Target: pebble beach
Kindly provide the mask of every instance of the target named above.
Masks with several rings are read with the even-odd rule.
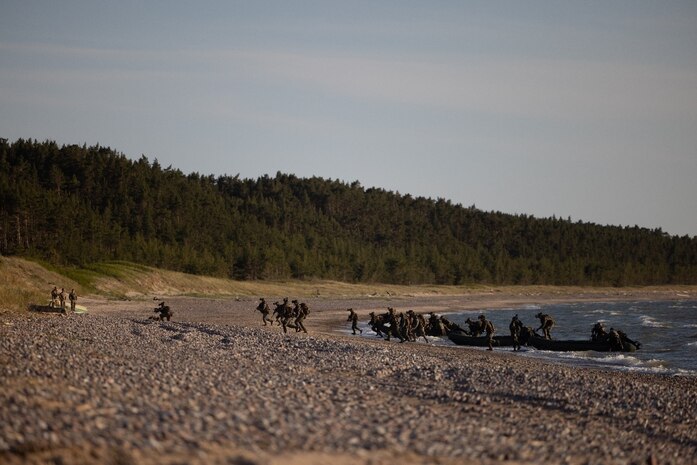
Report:
[[[3,318],[0,328],[0,463],[226,464],[636,464],[697,464],[697,383],[694,378],[608,371],[566,366],[520,357],[506,350],[483,351],[419,343],[399,343],[347,335],[346,308],[354,307],[360,315],[395,304],[402,310],[437,311],[454,304],[453,298],[386,300],[319,299],[309,302],[313,311],[305,322],[309,333],[283,333],[277,325],[263,327],[254,301],[177,298],[167,299],[175,314],[171,322],[148,319],[156,302],[87,300],[87,315],[66,315],[29,313]]]

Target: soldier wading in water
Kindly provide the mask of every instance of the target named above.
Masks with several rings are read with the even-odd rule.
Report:
[[[521,346],[520,343],[520,339],[521,331],[523,327],[523,324],[516,313],[509,324],[509,328],[513,343],[513,350],[516,351],[520,350]]]
[[[539,312],[536,316],[540,321],[541,323],[540,327],[535,331],[542,329],[545,339],[551,339],[550,330],[554,327],[555,323],[550,315]]]
[[[492,322],[486,319],[485,315],[480,315],[479,318],[486,334],[487,338],[488,348],[487,350],[493,350],[493,337],[495,332],[495,328]]]

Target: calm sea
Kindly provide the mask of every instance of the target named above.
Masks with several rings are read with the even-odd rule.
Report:
[[[449,319],[464,326],[465,318],[475,318],[482,313],[494,323],[499,335],[509,334],[508,326],[513,315],[517,314],[526,326],[539,327],[539,321],[535,316],[539,311],[551,315],[557,322],[551,333],[554,339],[590,339],[592,326],[597,322],[603,322],[607,330],[611,327],[622,330],[632,339],[642,343],[641,349],[633,353],[569,352],[540,351],[526,347],[519,355],[551,360],[572,365],[673,375],[697,376],[697,300],[676,301],[580,303],[531,306],[507,309],[464,311],[446,314]],[[497,350],[511,350],[509,347]]]

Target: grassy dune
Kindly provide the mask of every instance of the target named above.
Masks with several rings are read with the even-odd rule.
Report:
[[[80,296],[90,295],[108,299],[146,299],[155,296],[173,296],[177,295],[219,297],[285,296],[334,298],[364,296],[389,297],[401,297],[437,295],[488,295],[503,294],[533,296],[537,295],[560,296],[581,293],[587,295],[618,295],[629,292],[654,293],[696,293],[697,286],[667,286],[647,288],[594,288],[542,286],[505,286],[495,287],[484,285],[445,286],[439,285],[398,285],[374,283],[353,284],[333,281],[313,280],[300,280],[279,282],[265,281],[241,281],[194,275],[158,269],[127,262],[110,262],[94,264],[84,268],[62,268],[14,257],[0,257],[0,311],[23,311],[31,304],[43,304],[48,302],[50,291],[54,286],[68,290],[74,287]]]
[[[68,290],[74,287],[80,296],[92,295],[114,299],[133,299],[179,295],[216,297],[275,296],[293,295],[301,297],[310,296],[334,297],[364,295],[389,296],[435,294],[445,295],[455,293],[459,294],[490,289],[485,286],[406,286],[379,284],[353,284],[330,281],[312,280],[277,282],[263,281],[241,281],[194,275],[158,269],[127,262],[111,262],[94,264],[84,268],[62,268],[14,257],[0,257],[0,280],[7,285],[0,288],[0,310],[25,310],[29,304],[42,304],[47,302],[50,291],[54,286]]]

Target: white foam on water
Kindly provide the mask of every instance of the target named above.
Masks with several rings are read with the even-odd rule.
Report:
[[[693,342],[691,342],[687,344],[687,346],[692,347],[697,347],[697,341]]]
[[[657,321],[656,319],[648,315],[641,315],[639,318],[641,322],[642,326],[648,327],[661,328],[669,328],[670,326],[669,324]]]

